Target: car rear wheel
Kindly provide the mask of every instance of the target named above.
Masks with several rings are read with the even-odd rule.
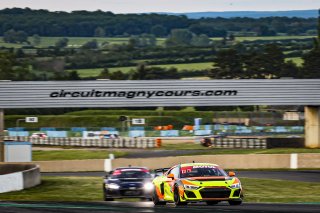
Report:
[[[155,206],[156,205],[166,205],[166,202],[164,201],[160,201],[156,191],[155,189],[152,197],[152,200]]]
[[[228,201],[230,205],[241,205],[242,201],[240,200],[230,200]]]
[[[219,201],[206,201],[207,205],[215,205],[219,203]]]
[[[175,187],[174,190],[174,199],[175,205],[178,205],[176,206],[181,205],[187,205],[187,202],[185,202],[181,201],[179,193],[179,191],[178,187]]]

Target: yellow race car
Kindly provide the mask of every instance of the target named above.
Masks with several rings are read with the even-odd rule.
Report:
[[[214,205],[221,201],[228,201],[230,205],[241,205],[243,198],[243,192],[240,180],[236,177],[234,172],[229,172],[228,174],[216,164],[204,163],[188,163],[186,164],[179,164],[172,167],[161,175],[160,175],[153,180],[154,190],[152,198],[155,205],[164,205],[168,202],[173,202],[177,205],[185,205],[189,202],[205,202],[209,205]]]

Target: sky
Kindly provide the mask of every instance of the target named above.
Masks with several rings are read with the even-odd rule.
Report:
[[[94,10],[110,11],[114,13],[130,13],[153,12],[196,12],[219,11],[276,11],[295,10],[316,9],[320,8],[320,0],[0,0],[0,9],[16,7],[24,8],[28,7],[32,9],[46,9],[52,11],[68,11],[81,10],[96,11]]]

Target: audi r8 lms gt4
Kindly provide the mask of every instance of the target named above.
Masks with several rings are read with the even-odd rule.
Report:
[[[151,200],[152,196],[153,186],[152,181],[152,177],[148,169],[144,167],[122,167],[114,170],[111,175],[105,178],[103,183],[104,201],[111,201],[117,198],[138,198],[147,199]]]
[[[236,177],[234,172],[230,172],[228,174],[216,164],[204,163],[189,163],[187,164],[182,164],[176,165],[171,168],[161,176],[156,177],[153,181],[154,186],[153,201],[155,205],[164,205],[168,202],[173,202],[177,205],[184,205],[190,202],[205,202],[209,205],[214,205],[222,201],[228,201],[230,205],[241,205],[243,197],[243,192],[240,180]]]

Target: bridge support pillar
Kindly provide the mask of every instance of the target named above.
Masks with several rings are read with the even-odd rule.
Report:
[[[305,109],[305,146],[309,148],[320,148],[320,107],[318,106],[306,106]]]
[[[0,109],[0,162],[4,162],[4,142],[3,144],[4,138],[4,109]]]

